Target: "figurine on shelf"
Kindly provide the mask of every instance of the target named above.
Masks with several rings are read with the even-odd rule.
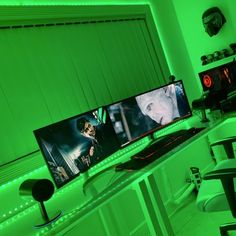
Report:
[[[202,65],[206,65],[213,62],[220,60],[225,58],[236,54],[236,43],[232,43],[228,46],[230,46],[231,50],[227,49],[226,48],[219,51],[215,51],[214,53],[206,55],[202,55],[200,59],[201,59]]]
[[[233,54],[236,54],[236,43],[233,43],[229,45],[233,52]]]
[[[208,56],[204,55],[202,56],[201,57],[202,65],[204,65],[208,64],[207,57]]]

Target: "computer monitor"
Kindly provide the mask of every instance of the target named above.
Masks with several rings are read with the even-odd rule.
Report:
[[[159,129],[161,129],[177,121],[191,116],[192,115],[191,111],[183,85],[182,81],[177,81],[172,83],[146,92],[123,100],[107,106],[106,107],[119,141],[122,147],[123,147],[134,141],[143,137]]]
[[[54,181],[57,187],[59,188],[76,177],[90,169],[93,166],[105,159],[120,148],[118,141],[109,117],[103,107],[87,112],[61,121],[33,131],[36,138],[47,165]]]
[[[236,62],[234,61],[233,61],[228,63],[203,71],[198,74],[201,81],[203,91],[209,91],[209,93],[214,94],[222,94],[219,96],[228,96],[226,95],[236,89]]]

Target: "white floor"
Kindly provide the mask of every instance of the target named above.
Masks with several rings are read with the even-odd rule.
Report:
[[[195,199],[193,198],[175,213],[171,218],[171,223],[175,233],[175,236],[220,236],[219,229],[220,225],[225,223],[236,222],[236,218],[235,220],[228,211],[224,212],[208,213],[200,212],[197,208],[195,204]],[[236,236],[236,232],[231,231],[230,236]]]

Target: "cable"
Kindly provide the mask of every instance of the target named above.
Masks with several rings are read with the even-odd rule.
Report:
[[[182,194],[181,196],[176,199],[173,200],[173,203],[177,205],[181,204],[189,195],[190,197],[190,194],[194,191],[195,187],[195,184],[193,183],[191,183]]]

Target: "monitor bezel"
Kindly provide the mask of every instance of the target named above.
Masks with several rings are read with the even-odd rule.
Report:
[[[153,135],[156,131],[161,130],[181,120],[183,120],[191,117],[192,115],[192,110],[188,99],[184,85],[182,80],[176,80],[176,81],[163,85],[160,86],[143,92],[133,95],[124,99],[119,100],[110,104],[106,105],[105,108],[106,109],[109,116],[110,116],[109,114],[108,107],[121,102],[134,98],[143,94],[151,92],[155,90],[160,89],[166,86],[173,84],[181,83],[186,100],[187,105],[189,110],[189,114],[186,115],[178,118],[169,123],[168,124],[157,127],[154,129],[149,130],[149,131],[144,133],[138,137],[135,138],[123,144],[120,141],[117,134],[117,138],[121,148],[124,148],[133,143],[149,135]],[[114,129],[115,131],[115,129],[113,126]],[[113,125],[113,123],[111,124]],[[111,118],[110,119],[111,121]]]

